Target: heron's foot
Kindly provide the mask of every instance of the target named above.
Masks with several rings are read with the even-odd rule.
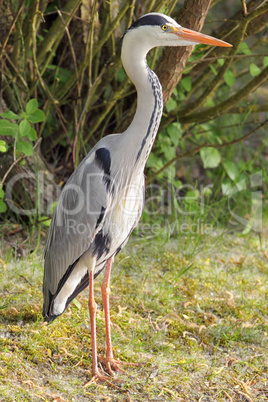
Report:
[[[104,358],[102,357],[98,357],[99,362],[100,362],[105,365],[107,373],[112,376],[114,373],[114,371],[120,371],[126,373],[125,369],[124,371],[120,366],[124,365],[129,366],[139,366],[139,364],[137,363],[124,362],[119,360],[117,360],[112,357],[108,357]]]
[[[122,389],[118,387],[114,384],[114,382],[119,382],[119,380],[113,379],[113,382],[111,380],[109,376],[101,374],[98,369],[93,375],[90,381],[89,381],[83,386],[86,388],[89,386],[98,382],[104,382],[111,386],[112,387],[119,389]]]

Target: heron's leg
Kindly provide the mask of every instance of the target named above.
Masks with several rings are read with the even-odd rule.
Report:
[[[93,383],[95,383],[98,381],[103,381],[108,383],[110,386],[116,386],[109,381],[109,377],[103,375],[99,372],[98,363],[97,351],[96,332],[96,316],[97,306],[94,297],[94,271],[92,268],[89,275],[89,302],[88,302],[90,318],[91,328],[91,335],[92,357],[92,379],[83,386],[87,387]]]
[[[92,269],[89,275],[89,304],[88,302],[90,318],[91,330],[91,335],[92,357],[92,373],[93,377],[98,374],[99,374],[97,356],[97,352],[96,331],[96,314],[97,306],[94,297],[94,276],[93,269]]]
[[[106,348],[107,346],[106,355],[106,359],[109,360],[113,360],[113,355],[111,338],[110,317],[110,304],[109,300],[110,290],[110,276],[114,257],[113,256],[108,259],[108,260],[106,264],[105,274],[104,275],[104,279],[101,288],[103,304],[105,318],[106,336]]]
[[[125,371],[119,366],[121,365],[138,365],[134,363],[123,362],[114,359],[113,354],[111,338],[110,319],[110,305],[109,301],[110,289],[110,276],[114,257],[112,256],[107,260],[104,278],[101,288],[103,304],[104,313],[105,317],[106,337],[106,359],[100,359],[106,366],[108,372],[111,376],[113,373],[112,368],[115,370]]]

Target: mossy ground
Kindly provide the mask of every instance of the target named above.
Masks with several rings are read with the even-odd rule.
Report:
[[[267,239],[252,235],[226,234],[214,233],[213,235],[185,238],[169,241],[159,239],[145,240],[133,236],[128,245],[116,259],[112,274],[111,311],[113,346],[115,356],[123,361],[141,363],[138,367],[123,367],[127,371],[115,374],[115,387],[101,384],[82,387],[90,379],[91,367],[90,327],[87,306],[87,290],[80,294],[63,315],[49,325],[44,324],[42,318],[42,249],[19,260],[2,253],[0,264],[1,301],[0,306],[0,401],[7,401],[232,401],[268,401],[268,273]],[[95,285],[98,307],[97,322],[98,349],[100,356],[105,350],[104,318],[101,307],[100,287],[101,274]]]

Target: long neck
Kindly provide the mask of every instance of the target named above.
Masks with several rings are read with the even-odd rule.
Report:
[[[137,92],[137,107],[135,115],[132,122],[128,128],[123,134],[125,142],[131,151],[131,158],[133,167],[139,167],[143,170],[149,155],[158,130],[162,114],[163,105],[161,85],[156,75],[147,65],[146,60],[146,55],[149,49],[143,48],[140,44],[135,46],[128,46],[126,53],[122,48],[122,60],[126,71],[136,88]]]

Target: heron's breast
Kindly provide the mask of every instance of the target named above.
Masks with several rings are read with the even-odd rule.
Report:
[[[137,225],[140,219],[142,213],[144,202],[144,188],[143,181],[139,184],[132,184],[124,187],[123,191],[115,193],[113,200],[105,217],[101,231],[96,236],[94,244],[94,252],[97,256],[98,264],[105,260],[116,253],[125,245],[131,232]]]
[[[124,190],[114,203],[112,203],[110,214],[110,222],[117,228],[118,237],[122,238],[126,238],[133,229],[137,224],[140,218],[143,209],[144,199],[144,193],[143,184],[132,183],[124,189]]]

